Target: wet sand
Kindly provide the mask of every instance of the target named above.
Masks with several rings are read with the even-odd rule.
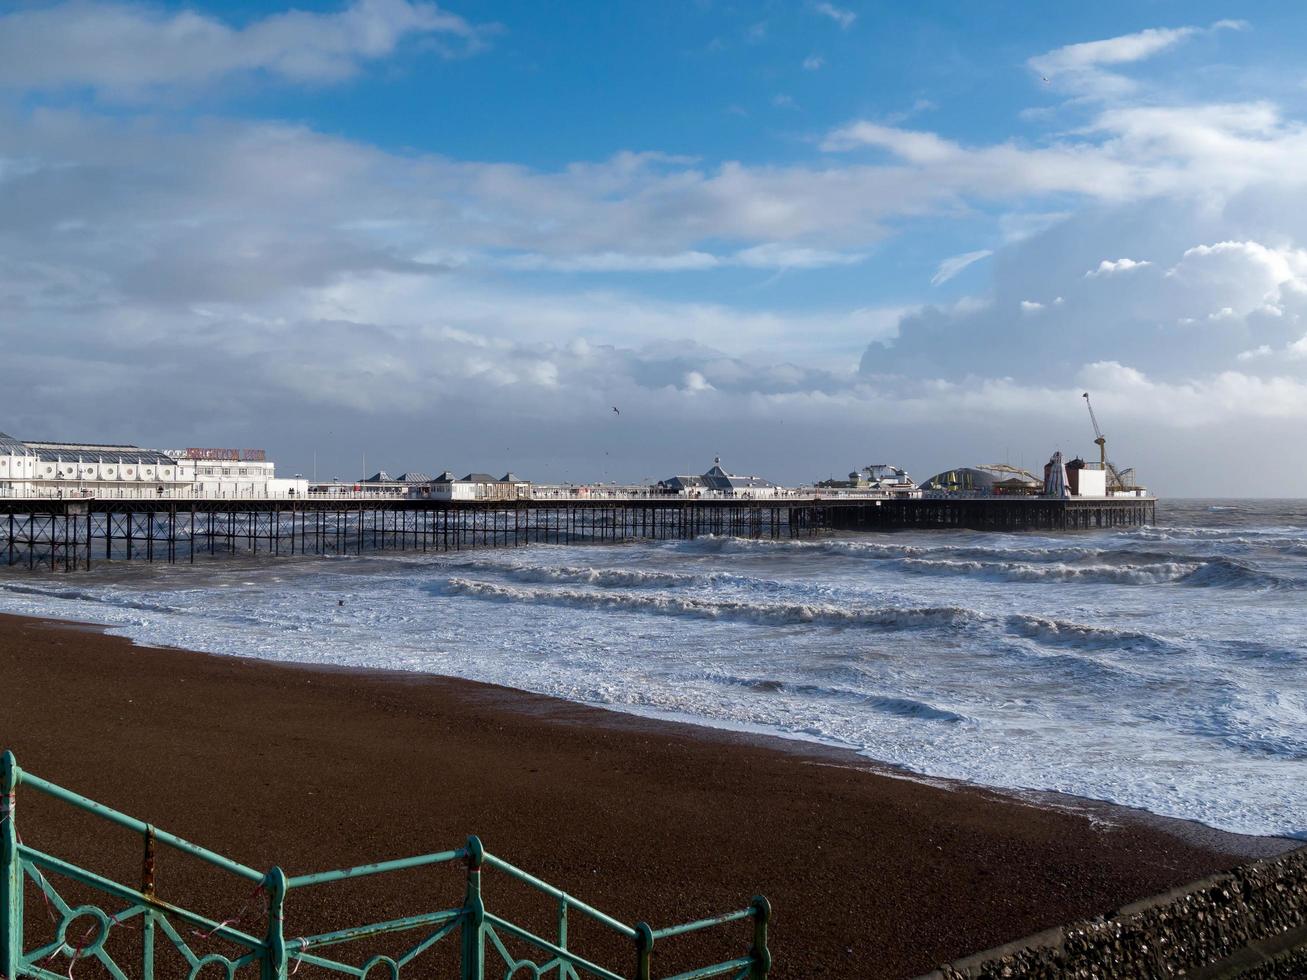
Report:
[[[1022,799],[957,784],[900,778],[851,753],[803,744],[650,720],[462,680],[411,674],[317,669],[135,645],[86,627],[0,615],[0,743],[14,750],[23,768],[259,869],[279,863],[290,875],[461,846],[468,833],[479,833],[487,849],[626,922],[647,920],[654,928],[744,906],[758,892],[772,901],[773,977],[912,977],[948,960],[1070,920],[1091,916],[1285,846],[1280,842],[1235,837],[1114,807],[1052,797]],[[304,934],[461,902],[460,869],[452,867],[399,881],[295,893],[286,913],[288,934]],[[135,881],[139,841],[23,790],[18,823],[29,843]],[[244,890],[163,851],[158,860],[159,896],[221,914]],[[655,976],[686,967],[690,957],[747,949],[747,929],[737,926],[712,939],[658,945]],[[487,876],[487,904],[496,913],[544,927],[552,907]],[[594,940],[613,966],[628,969],[624,949]],[[591,935],[576,925],[576,948]]]

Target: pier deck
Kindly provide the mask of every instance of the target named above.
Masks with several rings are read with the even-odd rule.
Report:
[[[0,499],[0,566],[73,571],[104,561],[193,562],[202,557],[235,554],[280,556],[361,554],[392,550],[448,552],[465,549],[693,538],[710,534],[775,539],[809,537],[825,532],[909,529],[968,529],[984,531],[1069,531],[1144,525],[1155,520],[1155,498],[1078,498],[1002,497],[705,499],[644,497],[627,499],[521,499],[450,501],[398,498],[331,498],[219,500],[189,499]]]

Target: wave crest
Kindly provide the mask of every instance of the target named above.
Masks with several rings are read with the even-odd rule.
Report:
[[[1006,626],[1008,633],[1049,645],[1094,650],[1104,649],[1129,650],[1154,653],[1173,650],[1172,645],[1158,637],[1143,632],[1123,630],[1107,627],[1099,627],[1023,614],[1007,616]]]
[[[451,576],[442,586],[444,593],[508,602],[600,610],[615,610],[715,620],[750,622],[776,626],[806,624],[840,627],[869,627],[889,630],[908,629],[951,628],[983,621],[986,617],[973,610],[950,606],[915,608],[884,607],[848,608],[822,603],[764,603],[724,599],[706,599],[683,595],[611,593],[561,589],[529,589]]]

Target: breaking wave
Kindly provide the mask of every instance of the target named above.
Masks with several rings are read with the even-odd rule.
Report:
[[[908,719],[957,723],[971,721],[967,716],[935,705],[918,698],[869,693],[852,688],[783,681],[778,679],[746,677],[710,672],[704,678],[714,683],[740,687],[761,694],[786,694],[805,699],[833,700],[854,703],[882,714]]]
[[[1307,835],[1307,501],[1202,501],[1159,504],[1160,526],[1057,534],[920,531],[854,533],[776,542],[720,537],[596,548],[580,544],[434,555],[409,552],[272,563],[232,561],[154,569],[105,562],[83,575],[0,575],[0,610],[98,621],[143,642],[286,660],[450,674],[620,708],[841,744],[907,769],[997,786],[1043,788],[1111,800],[1240,832]]]
[[[870,560],[916,575],[975,576],[1001,581],[1123,585],[1148,585],[1177,584],[1200,587],[1268,589],[1307,589],[1307,581],[1258,570],[1253,565],[1230,556],[1207,553],[1188,553],[1181,548],[1169,550],[1144,550],[1107,547],[1040,546],[999,548],[964,545],[920,545],[842,540],[775,541],[725,537],[709,537],[675,544],[677,551],[699,554],[824,555]],[[1307,553],[1307,539],[1240,535],[1222,538],[1203,537],[1192,542],[1205,545],[1239,544],[1279,548],[1288,556]]]
[[[1145,565],[1076,564],[1060,563],[1045,564],[943,560],[906,559],[897,563],[897,567],[914,574],[933,575],[979,575],[1006,581],[1128,585],[1154,585],[1184,580],[1203,567],[1198,563],[1162,562]]]
[[[1008,633],[1048,645],[1093,650],[1127,650],[1139,652],[1160,653],[1177,649],[1174,644],[1145,632],[1093,626],[1024,614],[1014,614],[1007,617],[1006,626]]]
[[[441,588],[446,593],[513,603],[547,605],[599,610],[613,610],[713,620],[739,621],[779,626],[805,624],[839,627],[868,627],[888,630],[946,628],[981,622],[985,617],[975,611],[958,607],[896,608],[844,608],[822,603],[758,603],[741,600],[713,599],[661,594],[621,594],[560,589],[527,589],[453,576]]]
[[[31,586],[14,583],[5,583],[0,586],[0,591],[37,598],[91,603],[138,611],[162,613],[173,613],[185,611],[184,606],[153,602],[140,598],[134,598],[129,594],[122,594],[111,591],[83,590],[71,588]]]
[[[1003,581],[1038,583],[1100,584],[1138,586],[1174,583],[1192,587],[1268,589],[1299,589],[1305,587],[1302,581],[1261,571],[1239,560],[1227,558],[1207,558],[1190,561],[1160,561],[1143,564],[1090,564],[964,561],[953,560],[901,559],[894,566],[909,573],[925,575],[975,575]]]
[[[1261,571],[1245,562],[1230,558],[1218,558],[1203,562],[1201,566],[1184,578],[1184,585],[1218,588],[1246,588],[1295,590],[1303,588],[1305,584],[1302,580]]]
[[[547,584],[579,584],[610,588],[670,588],[726,584],[746,586],[755,589],[779,588],[778,583],[722,572],[697,574],[643,569],[617,568],[597,568],[586,566],[511,565],[485,561],[470,561],[451,565],[456,570],[497,574],[517,582]]]
[[[785,556],[797,554],[822,555],[873,560],[892,560],[923,557],[949,557],[963,559],[1024,559],[1034,561],[1073,561],[1104,553],[1097,549],[1061,546],[1015,549],[962,545],[920,545],[840,539],[822,540],[775,540],[717,536],[706,536],[689,541],[679,542],[671,546],[678,552],[694,554],[751,554]]]

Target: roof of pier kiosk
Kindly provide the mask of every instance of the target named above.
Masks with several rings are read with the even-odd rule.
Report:
[[[714,460],[714,466],[703,475],[704,482],[714,489],[722,490],[771,488],[777,485],[756,475],[737,475],[726,472],[722,467],[719,458]]]
[[[165,453],[132,445],[104,444],[85,444],[58,442],[44,442],[30,441],[25,443],[29,451],[43,461],[52,462],[56,461],[109,463],[126,462],[150,465],[176,465],[176,460]]]
[[[33,455],[32,451],[26,444],[2,431],[0,431],[0,455],[13,455],[26,456]]]

